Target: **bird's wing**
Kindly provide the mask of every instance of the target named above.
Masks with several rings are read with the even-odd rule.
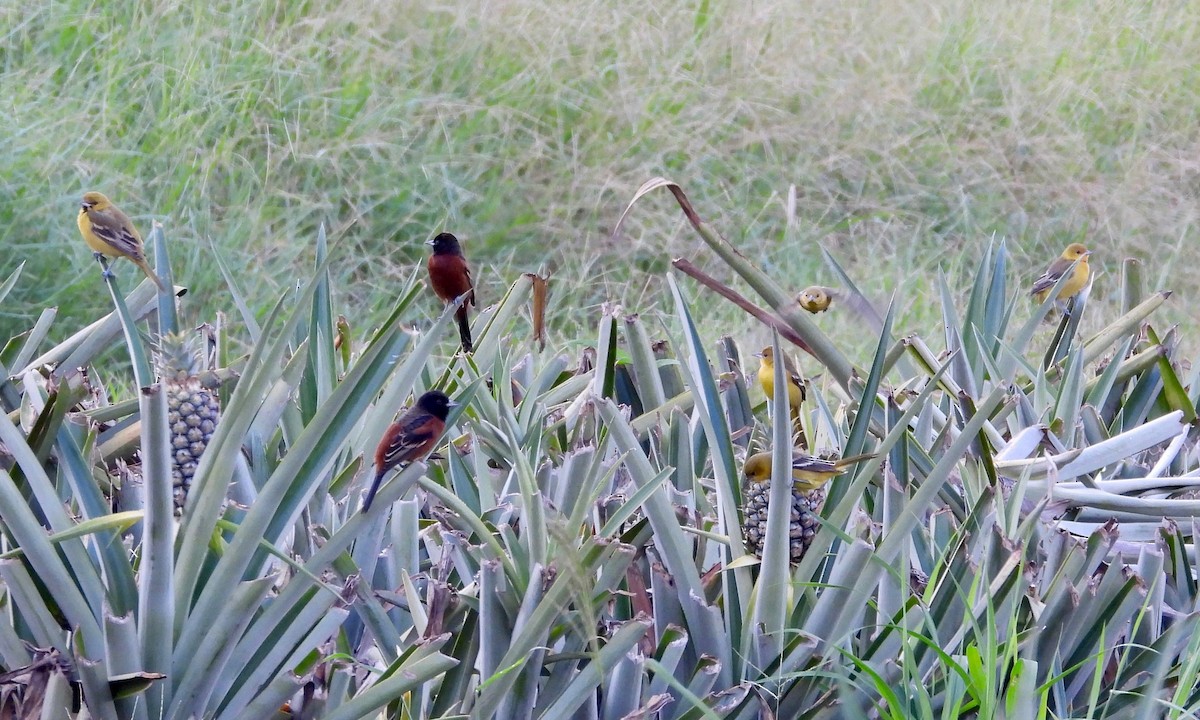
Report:
[[[790,381],[803,389],[804,387],[804,381],[802,375],[790,357],[785,352],[783,355],[785,371]]]
[[[401,418],[399,431],[393,434],[383,456],[385,466],[393,466],[398,463],[410,461],[414,452],[419,450],[425,445],[436,439],[436,435],[430,423],[431,417],[427,415],[423,415],[409,419]]]
[[[122,215],[115,214],[108,210],[99,211],[91,208],[87,213],[88,218],[91,222],[92,231],[98,238],[112,246],[121,253],[137,260],[143,260],[142,241],[127,219]]]
[[[1035,280],[1031,290],[1031,294],[1035,294],[1042,291],[1049,290],[1062,276],[1072,265],[1074,261],[1063,258],[1057,258],[1049,267],[1046,272]]]
[[[844,305],[854,313],[869,324],[872,330],[878,333],[883,328],[883,318],[873,302],[860,292],[855,291],[828,289],[828,294],[832,300]]]
[[[796,470],[801,470],[820,473],[836,473],[841,471],[835,462],[803,454],[798,454],[793,456],[792,467]]]

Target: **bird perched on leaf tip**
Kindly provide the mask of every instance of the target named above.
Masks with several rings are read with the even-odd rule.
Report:
[[[823,486],[834,477],[844,473],[848,466],[874,458],[875,454],[863,454],[846,457],[836,460],[828,460],[797,452],[792,455],[792,476],[795,489],[804,492],[814,490]],[[755,454],[746,459],[743,468],[743,475],[748,481],[761,483],[770,481],[772,472],[772,453],[768,451]]]
[[[140,268],[147,277],[153,281],[162,292],[169,291],[149,265],[145,257],[142,237],[126,214],[118,208],[102,193],[89,190],[83,196],[76,222],[83,238],[103,267],[106,278],[112,275],[103,261],[104,257],[116,258],[121,257],[128,259]]]
[[[1071,271],[1071,276],[1060,288],[1056,300],[1065,301],[1078,295],[1087,284],[1090,274],[1088,257],[1091,253],[1082,243],[1070,243],[1061,256],[1053,261],[1044,273],[1035,280],[1030,292],[1039,302],[1044,302],[1051,289],[1066,272]]]
[[[362,513],[368,511],[386,473],[399,464],[407,464],[422,459],[432,450],[444,431],[450,409],[458,405],[440,391],[432,390],[425,393],[394,422],[387,428],[375,452],[376,473],[362,505]]]
[[[473,346],[468,316],[468,307],[476,304],[474,289],[469,266],[456,236],[444,231],[427,242],[434,249],[427,265],[431,285],[436,295],[446,303],[452,302],[464,294],[468,296],[464,303],[456,312],[456,316],[462,349],[468,353],[472,352]]]

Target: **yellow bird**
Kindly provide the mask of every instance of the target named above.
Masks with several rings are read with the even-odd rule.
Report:
[[[784,368],[788,383],[787,392],[789,405],[797,436],[797,443],[803,447],[807,446],[801,418],[801,406],[806,398],[806,393],[803,377],[788,356],[784,354]],[[773,348],[768,346],[755,356],[760,357],[760,366],[756,376],[768,400],[774,400],[774,365]]]
[[[104,256],[115,258],[124,257],[137,265],[158,287],[163,292],[168,292],[167,288],[150,267],[145,257],[142,238],[128,217],[101,193],[92,191],[84,194],[77,222],[81,235],[99,261]],[[106,276],[110,272],[105,264]]]
[[[760,358],[760,366],[757,374],[757,378],[768,400],[774,400],[774,365],[773,348],[769,346],[764,348],[755,356]],[[785,354],[784,359],[785,374],[788,379],[788,395],[789,405],[794,409],[799,408],[805,398],[805,391],[801,374],[789,358]]]
[[[1060,289],[1056,300],[1064,301],[1077,295],[1087,284],[1090,274],[1088,256],[1092,253],[1081,243],[1071,243],[1063,252],[1061,256],[1052,262],[1045,272],[1035,280],[1030,293],[1040,302],[1044,302],[1048,294],[1057,281],[1074,266],[1071,276]]]
[[[844,473],[848,466],[873,458],[875,454],[864,454],[847,457],[836,460],[827,460],[797,452],[792,455],[792,473],[794,488],[802,492],[807,492],[824,486],[830,479]],[[770,481],[772,470],[772,452],[761,452],[748,457],[743,466],[743,475],[748,481],[761,483]]]
[[[828,311],[836,303],[839,308],[848,309],[865,321],[870,329],[876,333],[882,329],[883,322],[882,317],[871,301],[857,291],[844,291],[829,287],[813,285],[803,289],[795,298],[795,302],[803,309],[812,314],[816,314]]]
[[[805,310],[813,314],[824,312],[828,309],[835,294],[834,289],[821,286],[811,286],[803,290],[796,298],[797,303]]]

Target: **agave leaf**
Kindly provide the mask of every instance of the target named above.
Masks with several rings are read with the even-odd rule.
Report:
[[[613,235],[617,236],[624,218],[640,198],[653,190],[664,187],[670,190],[690,223],[704,242],[732,269],[741,276],[808,345],[814,355],[830,372],[837,381],[845,387],[851,375],[852,366],[834,344],[794,302],[790,296],[775,281],[752,264],[700,218],[679,185],[663,178],[654,178],[643,184],[636,192],[614,227]]]
[[[1085,364],[1093,362],[1106,352],[1109,347],[1115,344],[1128,335],[1136,333],[1142,322],[1169,298],[1171,293],[1167,291],[1160,291],[1153,294],[1144,301],[1107,326],[1084,343],[1084,360]]]
[[[208,552],[207,542],[215,527],[225,495],[226,480],[233,473],[234,459],[241,452],[241,442],[249,428],[266,391],[277,377],[277,367],[286,348],[286,336],[301,316],[298,306],[280,328],[275,337],[264,336],[255,346],[247,363],[246,370],[228,404],[224,406],[222,421],[218,424],[195,472],[192,491],[189,495],[177,540],[176,577],[176,637],[181,632],[183,619],[191,607],[202,564],[206,561]],[[282,297],[269,316],[266,325],[268,332],[274,327],[285,303]]]
[[[444,634],[415,647],[408,655],[393,663],[383,675],[369,688],[361,692],[326,715],[326,720],[355,720],[373,715],[376,710],[448,671],[457,664],[456,660],[440,653],[441,648],[450,638],[450,634]]]
[[[684,614],[689,632],[697,642],[699,652],[718,658],[729,654],[732,644],[720,640],[727,632],[720,622],[716,609],[704,603],[705,593],[689,547],[690,543],[681,530],[666,492],[658,492],[651,496],[642,506],[653,528],[659,554],[675,585],[675,592]],[[639,486],[652,481],[656,474],[618,407],[610,401],[603,400],[598,403],[598,410],[618,449],[625,454],[624,462],[633,479]]]
[[[21,275],[26,262],[22,260],[0,285],[0,303],[9,294]]]
[[[170,669],[174,635],[175,596],[173,587],[174,553],[173,543],[175,527],[171,452],[167,400],[164,387],[157,385],[141,388],[140,401],[142,436],[141,450],[146,501],[145,523],[139,567],[138,602],[139,633],[141,641],[142,669],[154,673],[167,673]],[[158,716],[161,711],[157,696],[151,694],[147,699],[151,715]]]
[[[1174,410],[1182,412],[1185,420],[1190,423],[1194,422],[1197,416],[1195,408],[1166,354],[1159,356],[1157,366],[1162,379],[1164,396],[1169,406]],[[1163,345],[1152,327],[1147,326],[1147,331],[1150,341],[1157,345]]]
[[[231,593],[227,585],[223,600],[223,610],[229,615],[226,622],[208,625],[201,640],[183,662],[176,661],[172,666],[173,693],[164,700],[163,706],[169,708],[166,717],[180,719],[205,715],[207,705],[215,684],[236,646],[236,639],[241,636],[254,617],[253,609],[259,604],[277,579],[270,576],[234,584]],[[182,642],[175,647],[178,652]]]
[[[1074,436],[1079,417],[1079,411],[1083,395],[1082,364],[1082,353],[1076,349],[1068,355],[1064,376],[1060,384],[1055,406],[1053,410],[1053,416],[1063,427],[1062,433],[1066,443]]]
[[[638,391],[644,405],[651,408],[663,405],[666,399],[661,378],[658,371],[658,364],[644,325],[637,315],[624,315],[624,335],[634,374],[637,380]]]
[[[1163,379],[1156,362],[1154,366],[1148,368],[1137,377],[1121,405],[1119,423],[1120,430],[1128,430],[1140,426],[1148,420],[1162,394]],[[1160,354],[1156,353],[1156,360]]]
[[[691,315],[688,302],[672,276],[667,276],[689,352],[685,376],[692,391],[699,402],[699,418],[714,454],[712,461],[716,482],[720,527],[730,541],[729,553],[724,561],[747,554],[741,539],[740,526],[741,489],[734,461],[734,452],[718,390],[697,329]],[[751,588],[748,573],[737,570],[730,579],[732,587],[725,594],[726,630],[731,641],[729,647],[741,647],[743,642],[741,616],[750,600]],[[685,583],[679,576],[681,568],[668,564],[668,568],[688,593],[687,599],[680,596],[686,610],[692,599],[704,597],[692,564],[684,560],[684,554],[672,558],[676,564],[691,566]],[[725,672],[738,672],[729,663],[737,661],[724,653],[704,649],[721,662]],[[700,617],[690,616],[687,627],[694,637],[700,629],[715,630],[699,623]],[[661,515],[657,523],[654,516],[650,515],[657,539],[661,534],[660,524],[667,518]],[[679,528],[672,517],[669,527],[673,530]],[[673,549],[685,553],[683,545],[676,545]]]
[[[325,226],[322,222],[318,227],[315,246],[315,257],[316,271],[307,326],[306,371],[302,376],[298,397],[302,419],[306,423],[312,419],[317,409],[328,397],[336,380],[337,371],[334,356],[334,343],[335,335],[329,271],[327,261],[327,242]],[[297,344],[304,343],[302,338]]]
[[[72,637],[72,653],[76,659],[74,668],[78,676],[78,683],[82,688],[83,700],[88,714],[92,717],[117,720],[117,711],[108,681],[109,675],[105,661],[88,659],[90,655],[102,653],[104,647],[89,647],[79,633]]]
[[[40,314],[33,327],[24,335],[24,341],[17,352],[7,364],[11,367],[26,367],[37,350],[45,340],[49,332],[50,327],[57,316],[57,308],[45,308]],[[4,382],[2,378],[7,377],[7,372],[0,372],[0,383]]]
[[[290,673],[277,676],[268,688],[246,707],[243,715],[233,715],[225,714],[221,716],[221,720],[228,720],[232,718],[270,718],[270,720],[289,720],[289,715],[280,716],[279,709],[290,698],[294,697],[304,684],[303,678]],[[331,684],[336,688],[344,674],[335,674]]]
[[[1117,372],[1122,364],[1118,359],[1127,357],[1133,343],[1133,337],[1127,337],[1100,374],[1096,378],[1094,383],[1088,383],[1086,402],[1095,407],[1100,408],[1104,407],[1113,391],[1117,381]]]
[[[114,277],[106,277],[106,283],[124,333],[127,349],[129,350],[135,381],[139,387],[147,387],[153,383],[154,379],[145,345],[137,328],[134,315],[130,313],[123,296],[119,292]]]
[[[747,634],[747,642],[752,643],[756,664],[764,668],[781,654],[784,642],[783,633],[789,600],[790,528],[792,505],[792,430],[788,392],[789,379],[784,361],[773,365],[774,391],[772,399],[771,440],[772,470],[767,512],[768,519],[760,569],[753,596],[752,632]],[[783,358],[778,333],[772,333],[772,347],[776,357]]]
[[[23,548],[26,560],[40,581],[55,591],[54,599],[73,628],[84,636],[87,645],[98,650],[102,645],[101,629],[97,621],[104,604],[104,589],[92,560],[82,543],[75,539],[61,541],[57,546],[49,541],[41,524],[7,471],[0,469],[0,519],[12,544]],[[56,531],[66,530],[73,524],[58,501],[52,484],[17,430],[8,419],[0,419],[0,439],[29,481],[43,514]],[[58,554],[56,547],[62,547],[63,555]]]
[[[113,340],[123,332],[121,321],[114,311],[78,331],[62,342],[31,361],[12,375],[18,376],[45,366],[55,366],[69,373],[77,368],[89,365],[97,354],[109,348]],[[156,309],[154,284],[148,281],[137,286],[126,298],[126,304],[135,320],[140,320]]]
[[[832,253],[822,244],[820,248],[825,262],[839,279],[847,294],[845,300],[848,306],[862,318],[868,325],[872,332],[879,332],[883,324],[883,319],[877,311],[873,302],[862,293],[849,275],[836,260]]]
[[[38,586],[30,572],[30,566],[18,559],[2,559],[0,563],[0,575],[8,594],[7,605],[20,610],[25,629],[34,639],[37,646],[65,649],[67,634],[62,625],[61,614],[63,610],[54,597],[43,600]],[[6,644],[6,656],[13,655],[19,662],[13,667],[22,667],[21,660],[29,663],[29,648],[25,647],[21,637],[12,637]],[[15,626],[10,630],[16,634]]]
[[[973,397],[977,396],[976,381],[971,368],[982,368],[979,358],[982,349],[972,343],[965,343],[960,327],[970,328],[972,323],[969,317],[964,325],[960,325],[949,283],[944,273],[939,271],[938,276],[947,352],[952,353],[954,358],[950,375],[956,384]]]
[[[143,673],[138,670],[142,667],[142,655],[138,641],[138,629],[132,612],[118,617],[106,611],[103,620],[105,639],[104,657],[108,660],[109,688],[121,716],[137,720],[149,720],[148,703],[153,693],[144,698],[132,697],[148,688],[154,680],[166,677],[160,673]]]
[[[1095,276],[1091,275],[1088,284],[1076,295],[1067,301],[1067,307],[1057,327],[1056,332],[1044,357],[1043,367],[1047,369],[1059,364],[1067,355],[1073,345],[1077,332]],[[1055,287],[1071,276],[1072,272],[1068,271],[1060,278]],[[1051,292],[1050,297],[1055,297],[1056,290]]]
[[[154,248],[155,264],[155,273],[166,287],[174,289],[174,278],[162,223],[154,220],[146,243]],[[160,336],[176,332],[178,328],[178,321],[176,311],[175,292],[157,292],[158,323],[157,334]]]
[[[478,333],[472,358],[479,366],[484,367],[492,364],[501,348],[509,342],[507,335],[509,327],[528,302],[533,285],[528,275],[521,275],[509,288],[507,292],[495,306],[495,310],[487,320],[482,331]]]
[[[250,310],[237,283],[236,278],[229,268],[220,250],[210,236],[208,243],[209,256],[214,259],[226,283],[231,298],[238,310],[252,345],[259,346],[262,334],[262,330],[255,319],[255,313]]]
[[[574,678],[565,690],[539,716],[547,718],[567,718],[586,702],[593,699],[597,688],[627,654],[631,652],[652,624],[643,620],[635,620],[624,623],[591,660]],[[636,707],[636,699],[640,696],[641,692],[632,692],[630,685],[626,684],[619,688],[622,693],[628,693],[628,699],[633,699]]]
[[[996,463],[998,472],[1012,477],[1028,471],[1030,480],[1041,480],[1052,476],[1060,482],[1094,472],[1108,465],[1118,462],[1174,437],[1183,427],[1181,413],[1175,412],[1150,421],[1138,427],[1115,436],[1109,440],[1083,449],[1076,449],[1043,459],[1031,460],[1011,460]]]

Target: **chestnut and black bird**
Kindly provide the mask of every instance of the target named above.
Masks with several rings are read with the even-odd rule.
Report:
[[[426,392],[393,423],[386,430],[376,450],[375,457],[376,473],[362,506],[363,513],[368,511],[385,474],[399,464],[408,464],[423,458],[432,450],[444,431],[449,410],[456,405],[442,392],[434,390]]]
[[[459,242],[454,234],[443,232],[426,242],[434,248],[427,265],[431,284],[434,291],[439,298],[448,303],[465,294],[467,298],[456,314],[462,348],[464,352],[471,353],[473,348],[468,315],[468,307],[476,304],[470,269]]]

